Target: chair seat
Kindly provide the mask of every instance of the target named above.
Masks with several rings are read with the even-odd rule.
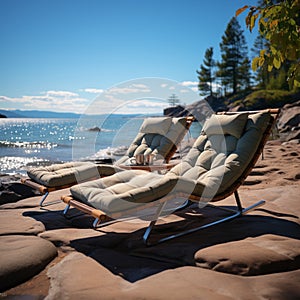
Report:
[[[177,181],[177,176],[167,176],[140,170],[127,170],[105,178],[73,186],[70,190],[72,195],[84,203],[99,209],[107,213],[108,215],[128,210],[135,208],[142,207],[145,203],[153,201],[153,200],[164,196],[171,192]]]
[[[45,186],[50,187],[54,187],[67,185],[77,181],[77,179],[91,178],[97,176],[97,169],[95,164],[87,162],[68,162],[70,163],[59,164],[55,164],[50,166],[44,167],[39,167],[31,169],[27,172],[28,176],[35,181]]]

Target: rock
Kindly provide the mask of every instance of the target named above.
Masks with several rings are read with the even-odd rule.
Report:
[[[60,263],[49,269],[48,275],[51,279],[51,285],[48,296],[44,300],[57,299],[121,299],[121,294],[119,288],[122,285],[130,287],[130,284],[125,282],[123,284],[123,279],[115,276],[104,267],[91,258],[79,253],[71,253],[60,262]]]
[[[246,239],[242,241],[236,241],[224,244],[217,245],[206,249],[202,249],[195,254],[195,259],[197,267],[207,268],[216,271],[246,276],[253,275],[260,275],[281,272],[298,269],[300,266],[300,241],[291,238],[272,235],[264,235],[264,236]]]
[[[9,235],[11,236],[0,236],[0,293],[19,284],[29,279],[44,269],[48,263],[52,261],[57,256],[57,251],[55,247],[52,243],[35,236]]]
[[[163,114],[167,116],[180,116],[185,109],[183,106],[179,105],[178,105],[174,107],[169,107],[163,110]]]
[[[20,180],[21,176],[20,175],[16,175],[0,174],[0,205],[7,203],[11,203],[19,201],[19,200],[27,198],[36,196],[38,193],[33,189],[25,185],[21,184]]]
[[[36,235],[44,231],[45,231],[45,229],[44,225],[40,222],[29,217],[24,217],[22,213],[20,211],[16,210],[0,210],[0,218],[1,222],[0,231],[0,235],[15,235],[19,234],[24,235]]]
[[[216,300],[241,299],[270,299],[283,300],[287,299],[287,294],[289,299],[299,299],[300,295],[299,286],[299,282],[300,270],[295,271],[269,275],[248,277],[239,276],[217,272],[201,268],[197,268],[190,266],[185,266],[167,270],[141,280],[134,282],[130,282],[123,279],[121,273],[116,276],[94,260],[88,257],[78,253],[71,253],[55,266],[50,268],[48,272],[51,282],[49,293],[45,300],[68,299],[114,299],[135,300],[139,299],[158,300],[171,299],[175,300],[184,299],[190,300],[199,299],[212,299]]]
[[[278,129],[281,134],[281,139],[284,141],[288,141],[298,139],[299,141],[300,137],[300,101],[297,101],[297,102],[290,104],[285,105],[282,109],[278,121]]]
[[[204,99],[185,106],[185,109],[181,106],[171,107],[164,110],[164,114],[167,115],[175,117],[190,116],[194,116],[197,121],[201,122],[203,121],[215,111],[224,111],[229,109],[224,105],[224,98],[220,98],[209,96]]]
[[[97,127],[93,127],[89,129],[88,130],[88,131],[95,132],[100,132],[101,130],[101,128],[100,128],[96,126]]]

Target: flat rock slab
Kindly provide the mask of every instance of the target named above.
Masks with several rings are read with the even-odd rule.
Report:
[[[265,235],[260,237],[250,238],[241,241],[229,242],[230,243],[216,245],[211,247],[199,250],[195,255],[196,265],[203,268],[211,269],[216,271],[246,276],[253,275],[260,275],[299,269],[300,267],[300,240],[272,235]]]
[[[7,203],[0,206],[0,209],[10,209],[29,208],[35,208],[33,207],[39,208],[39,204],[43,197],[43,195],[39,195],[39,196],[28,198],[12,203]],[[62,195],[68,195],[70,190],[66,189],[62,189],[64,190],[60,190],[49,193],[44,203],[45,205],[56,202],[50,206],[46,206],[45,209],[51,209],[49,210],[58,209],[64,209],[65,205],[60,199]]]
[[[52,243],[35,236],[9,235],[11,236],[0,236],[0,293],[29,279],[44,269],[48,263],[52,261],[57,256],[57,249]]]
[[[24,217],[21,211],[15,210],[0,210],[0,235],[22,234],[31,235],[36,235],[46,230],[42,222],[40,222],[32,218],[28,217]]]
[[[50,289],[46,300],[67,299],[122,299],[126,300],[143,299],[155,300],[166,299],[185,299],[189,300],[200,299],[272,299],[280,300],[291,299],[299,299],[300,295],[299,285],[300,271],[295,271],[261,276],[245,277],[221,273],[205,269],[193,267],[182,267],[160,272],[154,275],[132,283],[121,278],[121,274],[117,276],[110,272],[103,266],[91,258],[79,253],[71,253],[56,265],[48,270],[48,275],[50,278]]]

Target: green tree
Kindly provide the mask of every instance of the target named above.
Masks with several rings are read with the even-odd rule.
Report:
[[[245,38],[243,32],[240,25],[235,17],[233,17],[228,24],[224,34],[222,37],[222,42],[220,43],[221,55],[221,62],[218,63],[218,67],[217,76],[221,78],[221,81],[225,88],[228,93],[228,89],[234,94],[249,87],[249,69],[247,72],[246,64],[248,64],[247,58],[248,50]]]
[[[197,69],[198,78],[199,82],[198,87],[199,91],[202,91],[201,95],[206,95],[208,92],[211,97],[213,94],[213,84],[215,77],[214,79],[213,72],[213,68],[215,64],[213,57],[213,47],[211,47],[206,50],[205,55],[203,62],[204,63],[200,65],[200,70],[198,71]]]
[[[256,76],[255,78],[257,83],[257,87],[261,89],[274,89],[289,90],[289,86],[287,82],[288,76],[288,71],[290,66],[290,62],[285,61],[282,65],[280,69],[273,68],[269,73],[266,65],[262,66],[255,71]],[[258,35],[255,40],[253,47],[251,50],[254,56],[260,56],[260,50],[264,48],[269,50],[270,44],[262,35]]]
[[[255,78],[254,78],[257,84],[257,87],[261,89],[266,89],[268,83],[270,79],[270,74],[267,70],[267,68],[266,66],[262,66],[261,68],[256,69],[255,74]],[[253,57],[258,56],[259,56],[260,52],[260,50],[264,48],[268,48],[269,46],[267,41],[263,36],[259,35],[258,35],[255,40],[253,46],[253,48],[251,48],[251,52],[253,53]]]
[[[238,80],[239,84],[243,90],[249,90],[251,87],[251,80],[253,76],[252,75],[250,71],[251,69],[251,62],[249,58],[247,57],[242,60],[238,70]]]
[[[173,107],[179,104],[180,102],[179,98],[174,94],[172,94],[168,99],[168,101],[171,107]]]
[[[270,47],[261,49],[259,55],[252,60],[252,69],[254,70],[265,65],[270,73],[275,68],[279,70],[284,62],[289,62],[290,64],[288,72],[289,76],[288,78],[291,87],[295,86],[300,88],[300,0],[271,1],[267,0],[259,2],[258,6],[244,6],[236,11],[236,16],[249,9],[248,15],[247,15],[245,20],[248,28],[251,32],[255,26],[257,19],[259,34],[263,36],[269,43]]]

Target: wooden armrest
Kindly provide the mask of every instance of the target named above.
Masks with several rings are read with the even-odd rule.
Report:
[[[28,178],[25,178],[21,179],[21,182],[26,185],[34,189],[39,191],[40,193],[44,194],[48,192],[49,192],[48,188],[40,184],[35,182]]]

